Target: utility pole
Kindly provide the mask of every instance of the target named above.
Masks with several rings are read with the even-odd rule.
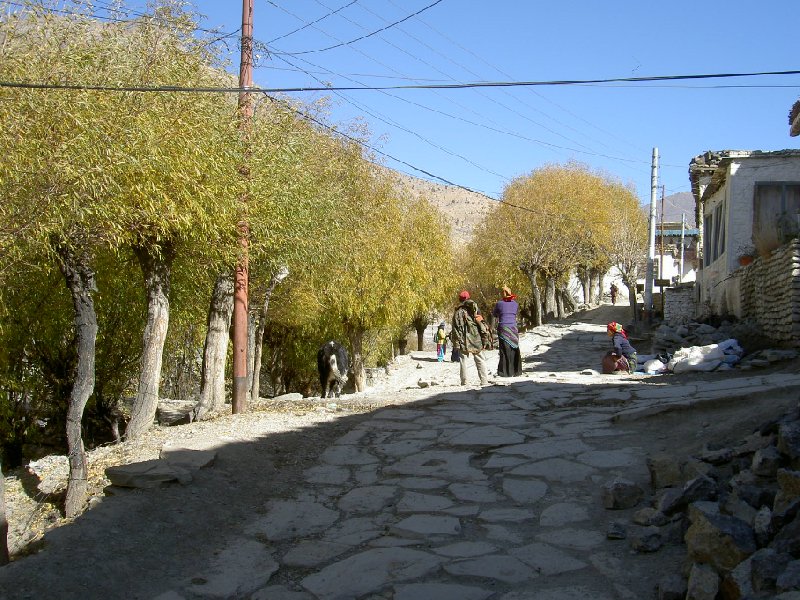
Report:
[[[664,279],[663,267],[664,245],[664,212],[665,190],[665,186],[661,185],[661,190],[660,232],[659,239],[659,279]]]
[[[665,185],[661,185],[661,211],[659,243],[660,250],[659,251],[659,278],[661,285],[659,286],[661,299],[661,313],[663,319],[664,309],[664,289],[663,285],[664,273],[664,214],[665,189]]]
[[[239,235],[240,253],[235,274],[233,324],[233,373],[232,414],[247,412],[247,382],[248,308],[248,262],[249,226],[247,213],[248,195],[246,189],[241,198],[241,210],[237,227]],[[238,98],[239,128],[245,144],[249,144],[250,127],[253,114],[252,94],[248,91],[253,85],[253,10],[254,0],[243,0],[242,10],[241,51],[239,87],[245,90],[240,92]],[[242,177],[249,178],[248,153],[246,149],[244,162],[239,169]]]
[[[684,260],[685,226],[686,222],[685,217],[685,211],[682,215],[681,233],[680,244],[680,260],[679,283],[682,283],[682,279],[684,268]]]
[[[654,147],[652,153],[651,180],[651,197],[649,227],[649,244],[646,275],[645,279],[644,302],[644,311],[648,315],[648,322],[652,314],[653,298],[654,261],[655,249],[655,234],[658,169],[658,148]]]

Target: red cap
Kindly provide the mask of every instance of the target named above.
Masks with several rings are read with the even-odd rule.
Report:
[[[459,295],[459,300],[464,301],[470,298],[470,295],[468,291],[464,290],[462,291],[461,291]]]

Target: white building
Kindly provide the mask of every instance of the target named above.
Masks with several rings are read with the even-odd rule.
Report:
[[[738,279],[730,276],[756,255],[767,256],[774,250],[786,244],[800,232],[800,150],[767,151],[730,151],[708,152],[693,159],[690,164],[690,179],[698,210],[701,215],[702,264],[697,279],[697,301],[700,314],[747,316],[742,314],[741,291],[738,287]]]

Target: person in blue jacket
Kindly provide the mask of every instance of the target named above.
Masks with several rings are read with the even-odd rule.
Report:
[[[625,359],[627,366],[627,371],[632,374],[637,370],[637,355],[636,350],[629,342],[628,337],[621,324],[614,322],[610,322],[607,326],[607,334],[611,339],[614,348],[613,352],[618,356]],[[617,370],[623,370],[624,364],[620,364],[621,360],[617,362]]]

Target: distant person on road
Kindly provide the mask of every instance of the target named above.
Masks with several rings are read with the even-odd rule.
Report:
[[[445,330],[446,326],[445,322],[441,322],[438,327],[435,336],[436,345],[437,353],[437,358],[438,362],[443,362],[446,352],[447,340],[447,336]]]
[[[460,374],[461,385],[467,385],[467,372],[469,356],[473,356],[478,373],[481,385],[488,385],[488,379],[485,358],[481,351],[488,346],[488,329],[482,321],[478,306],[470,297],[469,293],[465,290],[459,294],[460,305],[455,310],[452,320],[451,338],[454,350],[459,352]]]
[[[613,350],[608,352],[604,361],[604,365],[603,372],[609,372],[626,371],[631,374],[635,372],[637,368],[637,354],[635,349],[628,340],[628,337],[621,324],[614,322],[610,322],[607,326],[607,334],[611,339]],[[609,360],[609,367],[604,366],[610,356],[614,361],[612,370]]]
[[[517,324],[517,314],[520,308],[515,296],[509,288],[504,286],[502,290],[502,299],[496,303],[492,313],[497,319],[497,332],[499,343],[499,361],[496,374],[501,377],[517,377],[522,375],[522,366],[519,345],[519,336]]]
[[[617,297],[618,292],[618,288],[612,281],[610,288],[610,296],[612,304],[613,305],[615,305]]]

